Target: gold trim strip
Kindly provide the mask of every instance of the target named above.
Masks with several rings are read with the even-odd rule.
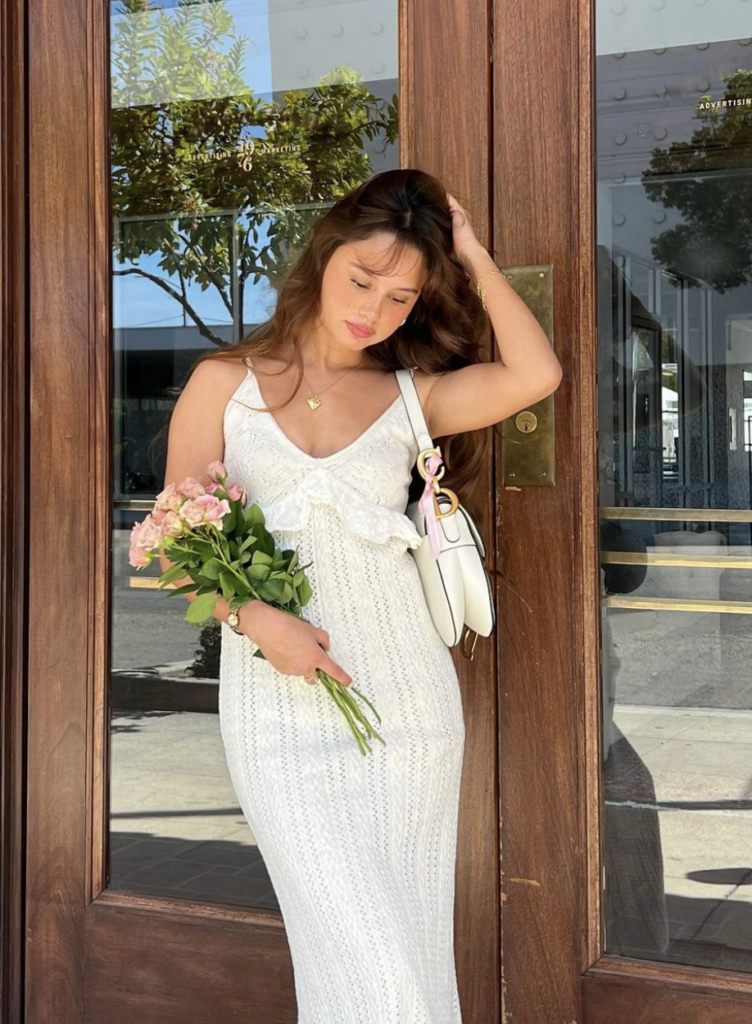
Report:
[[[752,510],[737,509],[664,508],[652,507],[601,507],[599,513],[602,519],[656,520],[671,521],[702,522],[752,522]]]
[[[154,589],[165,590],[173,588],[175,585],[171,583],[163,587],[158,587],[158,577],[132,576],[126,577],[129,588],[142,589]]]
[[[113,509],[120,511],[145,511],[150,512],[153,508],[154,504],[154,500],[138,499],[117,499],[113,501]]]
[[[662,610],[722,613],[752,615],[752,602],[740,601],[658,598],[616,595],[608,595],[601,600],[604,607],[647,610]]]
[[[688,555],[680,554],[649,552],[635,552],[601,551],[600,555],[602,563],[618,564],[649,565],[680,567],[694,567],[698,568],[719,567],[726,569],[752,569],[752,555],[748,556],[705,554]]]

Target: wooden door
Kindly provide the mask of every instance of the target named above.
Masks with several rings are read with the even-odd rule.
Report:
[[[752,350],[748,215],[752,164],[752,48],[742,4],[534,0],[530,5],[495,0],[493,58],[493,240],[501,265],[553,265],[553,342],[566,374],[555,396],[555,486],[516,486],[497,461],[500,593],[500,766],[502,809],[502,1018],[520,1024],[559,1022],[658,1024],[740,1023],[752,1019],[752,926],[749,795],[752,713],[749,652],[752,639]]]
[[[28,297],[28,333],[12,340],[28,347],[29,418],[23,439],[28,457],[28,576],[19,581],[28,612],[13,635],[19,657],[26,654],[24,686],[27,703],[26,917],[15,938],[23,941],[23,984],[16,987],[15,1019],[35,1024],[293,1023],[296,1015],[292,971],[283,923],[266,871],[230,787],[217,732],[217,629],[196,633],[182,621],[184,609],[127,564],[127,536],[162,485],[165,424],[186,371],[202,348],[235,342],[258,320],[288,251],[330,198],[327,182],[360,178],[385,167],[417,165],[435,171],[472,211],[480,235],[490,243],[489,147],[490,29],[485,4],[452,2],[333,7],[270,6],[268,14],[252,3],[181,4],[142,0],[97,5],[82,0],[33,0],[28,6]],[[466,1024],[482,1024],[499,1016],[499,876],[495,646],[480,641],[472,663],[458,655],[467,725],[457,872],[456,930],[460,991]],[[493,565],[493,480],[488,466],[488,510],[482,525]],[[334,143],[320,131],[327,102]],[[458,81],[447,69],[474,69]]]

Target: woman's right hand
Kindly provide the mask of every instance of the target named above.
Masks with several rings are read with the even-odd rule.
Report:
[[[353,681],[347,672],[326,653],[330,642],[328,632],[290,613],[272,607],[261,601],[252,601],[239,608],[239,628],[256,643],[272,666],[282,673],[304,677],[314,675],[316,668],[321,668],[336,680],[346,686]],[[315,677],[307,682],[314,683],[318,681]]]

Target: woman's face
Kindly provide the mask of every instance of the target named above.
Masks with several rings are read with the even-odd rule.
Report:
[[[426,278],[425,260],[415,248],[406,247],[400,258],[387,275],[379,273],[380,268],[387,265],[394,237],[386,233],[379,233],[366,240],[340,245],[329,260],[322,280],[320,325],[345,347],[359,350],[384,340],[393,334],[413,308]],[[352,331],[348,323],[354,328],[362,327],[373,333]]]

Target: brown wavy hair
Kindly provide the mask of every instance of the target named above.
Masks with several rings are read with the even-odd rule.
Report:
[[[206,359],[235,359],[256,354],[281,356],[280,338],[290,345],[292,354],[280,374],[296,364],[300,375],[291,397],[268,410],[283,408],[299,392],[304,372],[300,343],[309,324],[319,315],[322,280],[327,261],[341,244],[360,241],[382,232],[395,236],[388,269],[395,264],[406,247],[411,247],[423,255],[427,271],[426,282],[404,325],[383,341],[368,347],[368,354],[388,371],[411,366],[433,375],[490,359],[482,351],[488,320],[466,270],[454,252],[452,228],[446,189],[436,177],[419,169],[403,168],[378,172],[335,203],[313,226],[310,239],[281,284],[273,316],[234,345],[201,354],[193,366]],[[472,513],[478,515],[479,489],[483,481],[482,466],[488,452],[491,427],[442,437],[441,449],[446,468],[446,481]]]

